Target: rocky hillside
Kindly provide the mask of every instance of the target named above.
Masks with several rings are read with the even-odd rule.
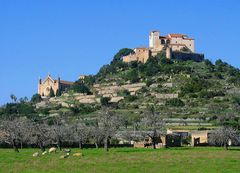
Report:
[[[97,74],[93,76],[89,76],[82,80],[76,82],[89,88],[91,92],[87,93],[77,93],[72,90],[62,94],[62,96],[50,99],[47,105],[60,105],[67,109],[80,108],[84,105],[91,108],[90,112],[97,110],[100,106],[100,101],[102,97],[108,97],[117,110],[125,112],[140,112],[146,108],[149,104],[155,105],[156,109],[163,115],[168,118],[188,118],[215,119],[220,116],[224,116],[227,114],[235,114],[239,111],[240,103],[240,70],[218,59],[214,64],[207,59],[201,62],[172,60],[168,60],[164,57],[164,53],[158,55],[158,56],[150,58],[146,64],[134,62],[128,64],[121,62],[121,56],[131,52],[129,49],[122,49],[114,58],[112,62],[108,65],[103,66]],[[39,108],[45,106],[47,101],[37,104]]]

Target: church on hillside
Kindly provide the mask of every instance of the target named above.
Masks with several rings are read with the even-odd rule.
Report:
[[[39,79],[38,86],[38,94],[42,96],[43,97],[48,97],[50,93],[51,88],[52,89],[54,93],[55,96],[57,93],[58,92],[62,92],[64,91],[72,85],[73,85],[73,82],[65,81],[60,79],[60,77],[57,78],[59,79],[53,79],[50,74],[46,77],[46,79],[42,81],[42,79]]]

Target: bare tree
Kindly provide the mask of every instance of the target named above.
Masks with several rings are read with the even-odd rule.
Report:
[[[224,146],[225,149],[227,150],[229,146],[229,145],[238,143],[239,141],[239,134],[236,133],[238,132],[231,127],[229,127],[223,126],[216,130],[212,133],[210,134],[209,138],[209,142],[210,144]]]
[[[28,125],[27,124],[28,130],[27,128],[26,132],[28,136],[28,142],[30,145],[34,144],[38,146],[41,150],[43,153],[45,150],[45,146],[50,144],[51,143],[50,138],[50,129],[48,125],[44,122],[34,122],[29,120]]]
[[[77,141],[78,141],[79,146],[80,150],[82,148],[82,144],[87,141],[87,140],[89,137],[89,129],[84,123],[80,122],[75,122],[77,123],[73,124],[73,128],[74,132],[73,130],[74,139]]]
[[[122,131],[120,134],[121,138],[128,141],[129,142],[133,141],[133,140],[137,141],[135,140],[139,140],[139,136],[135,133],[137,132],[132,131],[124,130],[126,131]]]
[[[95,144],[95,147],[98,148],[99,148],[99,146],[102,142],[104,138],[104,133],[103,129],[99,127],[99,124],[97,120],[93,126],[92,126],[90,130],[90,134],[92,139]]]
[[[142,135],[150,138],[152,142],[153,148],[156,149],[157,140],[161,134],[164,134],[165,128],[165,124],[163,120],[163,119],[160,114],[156,112],[154,106],[149,106],[147,111],[146,111],[145,115],[142,119],[141,121]]]
[[[98,116],[99,127],[103,133],[104,139],[104,148],[107,152],[109,149],[109,142],[110,138],[114,136],[115,135],[118,128],[120,127],[121,123],[119,120],[119,117],[115,112],[110,110],[111,109],[107,107],[103,107],[101,111],[99,118]]]
[[[27,118],[23,117],[22,118],[18,118],[19,128],[20,126],[19,136],[19,140],[21,149],[23,148],[23,144],[26,143],[27,143],[29,137],[27,132],[29,128],[28,126],[29,122],[28,124],[29,120]]]
[[[50,131],[51,135],[50,136],[53,141],[56,142],[57,145],[60,151],[62,149],[62,145],[63,141],[67,141],[66,140],[69,136],[68,137],[69,131],[69,125],[66,121],[66,119],[64,119],[61,117],[54,117],[53,120],[53,125],[50,126]]]
[[[22,138],[23,134],[25,134],[24,127],[21,119],[20,118],[16,118],[12,120],[1,120],[0,127],[0,131],[1,135],[0,136],[0,140],[11,145],[12,145],[13,149],[17,152],[19,152],[18,146]]]

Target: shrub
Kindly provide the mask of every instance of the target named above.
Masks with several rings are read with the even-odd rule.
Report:
[[[136,100],[138,97],[137,96],[129,95],[126,97],[127,100],[131,102]]]
[[[239,105],[240,107],[240,98],[238,97],[233,97],[232,100],[233,98],[233,103]]]
[[[172,98],[174,99],[170,99],[166,101],[165,105],[167,106],[180,107],[185,106],[185,104],[182,100],[177,98]]]
[[[53,91],[52,87],[50,88],[49,97],[55,97],[54,91]]]
[[[206,66],[211,68],[214,67],[214,66],[210,60],[206,59],[205,58],[204,63]]]
[[[122,57],[125,56],[129,55],[130,54],[135,52],[131,49],[127,48],[123,48],[119,50],[117,54],[115,54],[111,63],[112,64],[117,63],[115,62],[121,61]]]
[[[88,114],[93,112],[99,109],[98,107],[94,107],[93,105],[81,104],[80,105],[72,107],[70,107],[70,110],[75,114]]]
[[[218,96],[225,96],[224,92],[220,91],[209,91],[203,90],[199,93],[199,97],[202,98],[212,98]]]
[[[128,81],[129,79],[131,83],[135,83],[139,81],[138,73],[136,69],[132,69],[128,72],[127,73],[125,77]]]
[[[125,96],[125,97],[131,94],[130,93],[128,90],[121,90],[123,91],[119,91],[117,94],[120,96]]]
[[[31,102],[34,103],[38,103],[42,101],[42,99],[40,94],[34,94],[31,99]]]
[[[45,115],[49,115],[50,108],[41,108],[36,111],[39,113]]]
[[[237,77],[233,76],[235,77],[231,77],[227,80],[230,84],[231,83],[235,85],[240,85],[240,78],[238,77]]]
[[[75,82],[70,88],[70,90],[73,90],[74,92],[81,93],[91,94],[90,89],[86,86],[87,85],[82,82],[84,81],[79,80]]]
[[[194,78],[190,79],[183,87],[181,87],[182,96],[183,95],[191,93],[199,92],[203,89],[206,89],[212,85],[206,80],[198,78]]]
[[[148,87],[153,84],[153,80],[149,79],[146,81],[146,86],[148,86]]]
[[[215,75],[215,77],[219,79],[223,79],[223,77],[221,73],[217,72],[213,74]]]
[[[61,96],[62,93],[61,92],[59,89],[57,89],[56,94],[57,97]]]
[[[102,106],[109,106],[109,102],[111,99],[112,98],[106,97],[101,97],[100,101]]]
[[[96,82],[96,76],[92,75],[90,75],[86,76],[83,80],[83,81],[86,85],[91,86]]]

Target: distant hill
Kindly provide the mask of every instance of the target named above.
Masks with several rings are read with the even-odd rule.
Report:
[[[124,99],[118,105],[118,109],[138,109],[143,108],[148,104],[152,104],[156,106],[158,110],[165,114],[165,116],[170,117],[211,117],[229,114],[237,114],[240,104],[240,70],[221,60],[217,60],[214,64],[207,59],[201,62],[197,62],[190,60],[185,61],[177,60],[169,60],[165,58],[164,53],[160,53],[155,57],[150,58],[145,64],[134,62],[127,64],[121,62],[121,60],[110,63],[110,65],[103,66],[95,77],[95,84],[104,85],[114,83],[119,85],[143,83],[147,84],[141,88],[141,89],[131,93],[124,92],[118,92],[116,96],[124,96]],[[130,97],[130,93],[131,94],[135,97]]]
[[[114,57],[111,63],[103,66],[96,75],[88,76],[75,82],[72,88],[58,97],[54,97],[37,103],[35,111],[42,116],[65,114],[84,117],[94,117],[95,112],[99,110],[103,102],[107,102],[117,111],[132,118],[141,116],[142,112],[150,105],[154,105],[157,111],[165,118],[196,119],[198,123],[209,123],[213,126],[216,120],[220,121],[221,117],[239,117],[240,107],[240,70],[221,60],[217,60],[214,64],[210,61],[206,59],[200,62],[190,60],[186,60],[166,59],[164,52],[159,53],[157,56],[149,58],[145,64],[138,62],[125,63],[120,59],[124,56],[132,52],[132,50],[126,48],[119,51]],[[195,119],[191,122],[196,124]]]

